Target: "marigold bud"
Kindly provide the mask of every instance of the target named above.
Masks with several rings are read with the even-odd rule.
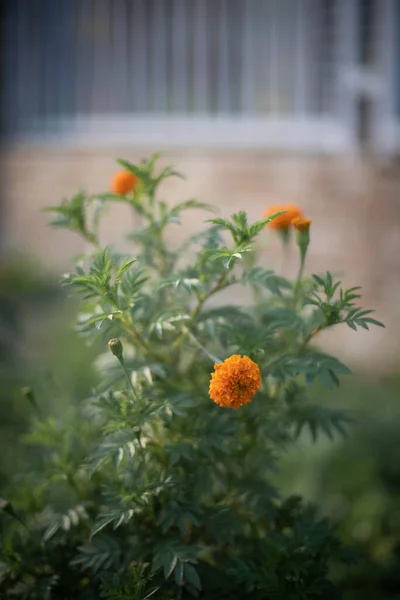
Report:
[[[139,180],[134,174],[127,170],[123,170],[116,173],[113,178],[110,185],[111,191],[116,194],[121,195],[125,195],[134,190]]]
[[[298,246],[300,251],[301,263],[304,267],[304,263],[310,241],[310,235],[309,231],[311,223],[311,219],[297,217],[291,222],[294,227],[296,231],[296,242]]]
[[[311,223],[311,219],[306,218],[296,217],[291,222],[291,223],[297,231],[306,232],[308,232],[310,228]]]
[[[116,338],[112,338],[114,339],[109,340],[108,344],[111,352],[115,356],[121,361],[123,358],[123,346],[120,340]]]

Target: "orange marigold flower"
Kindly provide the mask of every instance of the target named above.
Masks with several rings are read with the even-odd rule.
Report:
[[[292,220],[292,224],[298,232],[299,231],[304,232],[304,231],[308,232],[311,224],[311,219],[305,218],[297,217]]]
[[[223,407],[231,407],[235,409],[250,402],[261,386],[261,378],[259,366],[247,356],[232,355],[222,363],[218,363],[214,365],[214,371],[211,375],[211,379],[209,389],[209,394],[212,400],[217,404]]]
[[[121,170],[115,174],[111,181],[110,187],[113,193],[120,195],[125,195],[132,191],[136,186],[139,180],[136,176],[129,171],[125,170]]]
[[[268,223],[267,226],[272,229],[278,230],[287,229],[295,218],[303,216],[300,207],[294,204],[288,203],[289,204],[274,205],[269,207],[265,212],[264,217],[266,218],[275,213],[283,211],[287,211],[283,214],[278,216]]]

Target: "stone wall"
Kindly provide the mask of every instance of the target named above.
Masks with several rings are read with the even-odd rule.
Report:
[[[172,163],[187,177],[186,181],[172,179],[165,183],[161,191],[166,200],[173,202],[195,197],[217,206],[224,217],[244,208],[252,221],[259,218],[268,204],[280,202],[297,202],[312,219],[312,241],[307,269],[318,272],[328,269],[343,276],[345,284],[363,285],[363,304],[377,309],[377,317],[386,323],[387,329],[356,334],[344,326],[320,336],[321,342],[332,352],[340,351],[341,356],[357,367],[387,371],[398,367],[400,300],[400,173],[396,168],[385,169],[366,159],[347,157],[338,158],[236,153],[165,153],[162,163]],[[75,234],[50,229],[47,225],[48,215],[39,210],[44,206],[57,203],[82,188],[91,193],[106,191],[111,177],[115,170],[114,156],[136,161],[144,154],[120,147],[86,151],[60,148],[15,148],[2,151],[4,205],[3,246],[29,252],[58,272],[66,267],[71,256],[84,248]],[[136,224],[126,207],[113,206],[108,215],[103,233],[105,242],[124,245],[123,232]],[[263,263],[281,269],[282,263],[281,249],[277,239],[266,233],[260,236]],[[184,219],[182,228],[172,225],[169,236],[172,243],[177,243],[186,234],[197,230],[206,217],[203,212],[193,211]],[[294,248],[287,268],[289,273],[295,273],[297,256]],[[235,297],[240,302],[242,293],[239,289]]]

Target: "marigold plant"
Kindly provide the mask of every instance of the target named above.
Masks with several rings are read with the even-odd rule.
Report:
[[[331,562],[352,560],[352,554],[335,535],[332,525],[298,496],[283,497],[272,481],[282,452],[292,449],[299,435],[342,435],[351,419],[344,411],[313,403],[309,390],[320,381],[329,391],[349,369],[313,344],[320,331],[345,324],[354,330],[381,324],[358,305],[358,288],[345,289],[330,273],[306,275],[305,261],[310,235],[296,238],[299,248],[299,274],[293,282],[256,262],[255,238],[266,235],[265,226],[288,227],[295,216],[302,216],[299,207],[276,207],[262,220],[250,224],[244,211],[227,218],[210,216],[203,230],[171,247],[165,243],[165,231],[178,225],[182,214],[190,209],[212,211],[212,207],[193,199],[175,205],[158,199],[158,187],[165,178],[180,176],[170,165],[159,169],[156,155],[138,165],[120,160],[119,164],[141,183],[140,194],[108,193],[89,195],[83,191],[49,210],[54,213],[53,224],[80,234],[91,247],[62,279],[63,285],[82,299],[76,330],[84,342],[101,348],[96,364],[98,383],[89,399],[71,399],[69,410],[45,415],[33,383],[29,393],[37,415],[24,439],[27,448],[20,469],[4,488],[0,514],[2,541],[0,561],[1,598],[144,600],[150,597],[163,600],[175,598],[297,600],[334,598],[334,587],[329,575]],[[117,248],[104,247],[99,236],[99,222],[105,206],[122,201],[137,215],[139,224],[129,235],[132,253],[123,256]],[[247,288],[249,303],[240,307],[229,303],[238,285]],[[50,388],[48,405],[57,405],[57,392]],[[221,293],[221,303],[213,301]]]

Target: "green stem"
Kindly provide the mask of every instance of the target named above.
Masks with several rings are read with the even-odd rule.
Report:
[[[134,400],[139,400],[139,398],[131,380],[124,361],[123,358],[118,358],[128,383],[133,395]]]
[[[295,295],[298,290],[300,286],[304,271],[305,263],[305,256],[302,256],[299,270],[295,286]]]
[[[122,324],[126,327],[127,330],[131,335],[134,341],[138,344],[144,349],[148,352],[150,353],[150,350],[147,343],[146,342],[141,336],[132,322],[125,318],[124,318],[122,319],[121,320]]]
[[[187,327],[183,326],[182,330],[184,334],[188,336],[192,341],[212,362],[217,363],[221,363],[222,361],[217,357],[210,353],[197,339]]]
[[[260,371],[262,384],[262,388],[263,386],[264,391],[267,391],[267,384],[266,377],[261,368]]]
[[[323,324],[316,327],[306,336],[301,344],[298,349],[298,354],[302,354],[301,353],[306,347],[312,338],[314,338],[319,332],[325,328],[325,324],[324,326]]]
[[[287,243],[283,243],[283,251],[281,267],[281,276],[285,277],[287,270],[289,262],[289,253],[290,247],[288,243],[286,242]]]
[[[228,271],[224,271],[221,275],[213,288],[206,294],[202,296],[199,295],[197,304],[196,305],[190,314],[190,320],[193,321],[197,318],[205,302],[213,295],[219,291],[225,280],[228,274]],[[186,335],[182,329],[181,335],[177,338],[172,347],[175,351],[179,347],[183,340]]]
[[[307,246],[301,246],[299,247],[300,251],[300,267],[298,273],[297,279],[295,284],[294,293],[294,305],[296,305],[298,298],[299,291],[301,286],[301,283],[303,276],[307,251]]]

